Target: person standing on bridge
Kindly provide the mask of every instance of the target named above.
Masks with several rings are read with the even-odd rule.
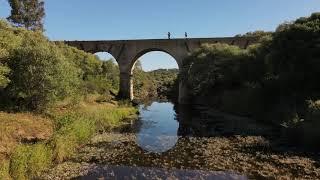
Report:
[[[168,32],[168,39],[171,39],[171,34],[172,33]]]
[[[185,37],[187,40],[188,36],[187,32],[185,32],[185,33]]]

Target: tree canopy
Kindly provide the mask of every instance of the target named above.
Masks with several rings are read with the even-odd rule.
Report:
[[[7,19],[14,24],[19,27],[23,27],[29,30],[38,30],[43,31],[43,19],[45,15],[44,2],[43,0],[8,0],[9,3],[11,7],[11,14]]]

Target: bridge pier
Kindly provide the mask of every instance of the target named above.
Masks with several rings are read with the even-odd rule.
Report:
[[[120,81],[119,92],[118,96],[122,99],[126,99],[133,100],[133,82],[132,75],[129,73],[125,73],[121,72],[120,75]]]
[[[132,100],[134,99],[133,90],[133,78],[131,74],[129,73],[120,73],[120,84],[119,95],[118,93],[119,98],[124,99]],[[180,82],[179,85],[179,92],[178,103],[181,104],[190,104],[191,102],[191,101],[188,89],[186,84],[182,82]]]
[[[191,102],[191,101],[188,88],[186,83],[182,82],[180,82],[179,85],[179,92],[178,103],[181,104],[190,104]]]

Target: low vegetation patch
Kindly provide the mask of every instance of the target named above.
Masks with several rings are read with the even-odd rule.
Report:
[[[52,108],[48,115],[52,120],[28,113],[0,113],[1,145],[2,150],[0,158],[0,179],[7,179],[11,176],[14,179],[32,179],[38,177],[42,172],[50,167],[54,163],[59,163],[71,157],[77,150],[80,146],[88,142],[94,134],[100,131],[109,131],[124,124],[123,119],[130,117],[135,117],[138,110],[127,103],[123,102],[113,104],[107,103],[82,102],[77,106],[67,108]],[[36,144],[21,144],[21,142],[30,142],[26,140]],[[39,143],[34,143],[39,140],[46,140]]]
[[[45,140],[49,139],[53,133],[53,123],[50,119],[42,117],[42,116],[30,113],[12,113],[0,112],[0,159],[10,155],[14,148],[22,141],[30,142],[34,141]]]
[[[36,144],[34,145],[21,145],[17,147],[11,156],[10,166],[10,170],[9,171],[12,178],[17,179],[31,179],[35,178],[41,174],[43,170],[44,170],[50,167],[52,160],[52,152],[51,148],[44,144]]]

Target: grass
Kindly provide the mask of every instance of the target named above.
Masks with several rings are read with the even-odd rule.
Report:
[[[5,160],[0,160],[0,179],[3,180],[10,180],[11,178],[9,172],[9,161]]]
[[[54,150],[54,160],[59,163],[63,161],[73,155],[79,145],[85,143],[94,135],[96,131],[96,127],[93,121],[90,121],[90,119],[87,119],[76,114],[74,115],[70,115],[68,114],[58,119],[57,121],[59,125],[57,130],[52,140],[51,144]]]
[[[53,138],[52,145],[54,148],[54,158],[56,162],[61,162],[67,159],[71,156],[76,152],[78,146],[87,142],[96,132],[101,131],[108,131],[120,126],[124,123],[123,119],[136,114],[137,110],[136,108],[125,106],[119,106],[111,104],[89,103],[83,103],[78,107],[74,108],[63,111],[56,111],[52,114],[56,120],[56,132]]]
[[[48,118],[44,118],[40,115],[36,115],[29,113],[10,113],[0,112],[0,134],[0,179],[32,179],[36,178],[45,170],[55,163],[59,163],[71,157],[77,150],[80,146],[86,143],[99,131],[109,131],[124,124],[123,120],[128,117],[132,116],[136,116],[137,109],[132,107],[129,103],[125,102],[101,103],[97,103],[93,101],[82,102],[77,106],[69,106],[63,105],[50,110],[46,114]],[[22,139],[46,139],[46,141],[31,145],[25,144],[20,144]]]
[[[12,113],[0,112],[0,161],[3,160],[10,155],[15,148],[20,142],[21,140],[26,139],[34,139],[43,140],[48,139],[52,136],[53,132],[53,124],[51,120],[47,118],[42,117],[42,116],[30,113]]]
[[[11,157],[10,166],[9,172],[13,179],[17,179],[21,180],[28,179],[33,179],[39,176],[41,172],[45,170],[50,167],[52,160],[52,151],[50,147],[49,147],[45,144],[37,144],[33,145],[21,145],[16,148]]]

